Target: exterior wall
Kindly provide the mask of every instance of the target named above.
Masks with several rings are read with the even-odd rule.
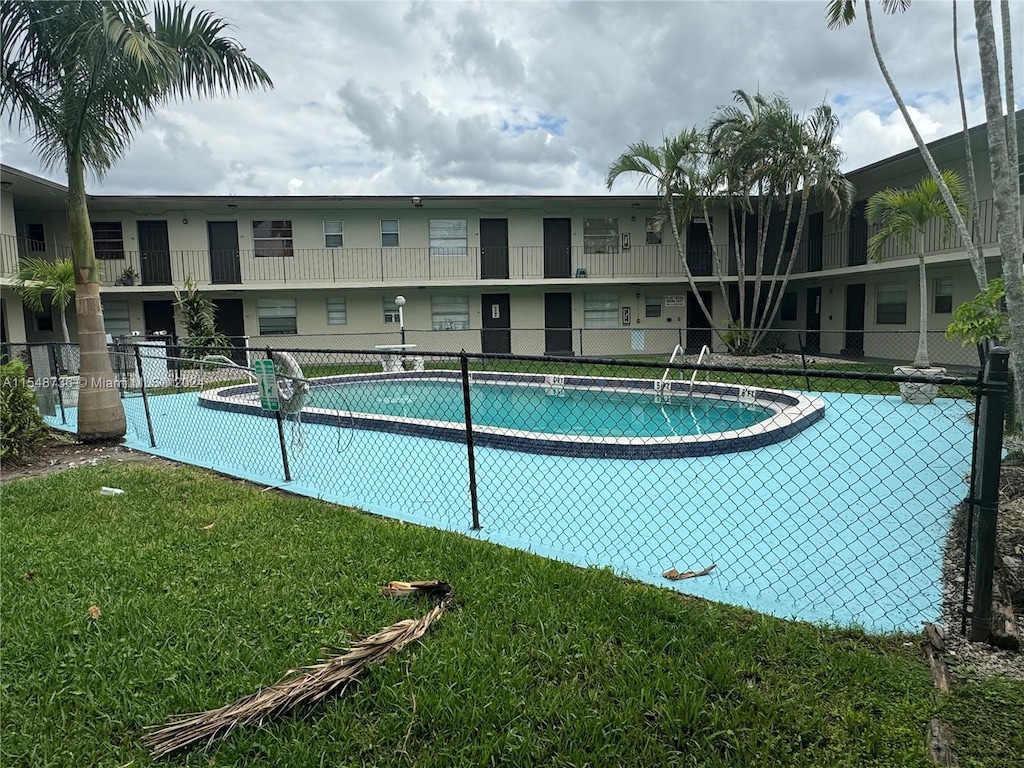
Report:
[[[5,190],[0,190],[0,234],[13,236],[18,234],[16,229],[13,194]]]

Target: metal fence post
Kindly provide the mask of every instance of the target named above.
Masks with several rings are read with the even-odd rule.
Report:
[[[974,607],[971,619],[970,639],[974,642],[987,641],[991,632],[993,576],[995,562],[996,530],[1004,417],[1004,412],[1007,399],[1008,367],[1008,350],[1003,347],[996,347],[991,350],[985,372],[979,430],[977,467],[979,476],[975,489],[978,495],[976,499],[975,563],[974,576]]]
[[[476,477],[474,445],[471,408],[469,375],[468,366],[468,357],[464,349],[460,353],[460,364],[462,376],[467,452],[467,459],[471,500],[472,522],[471,530],[480,530]]]
[[[140,348],[138,344],[134,344],[134,350],[141,392],[151,447],[156,447],[155,434],[150,411],[146,389]]]
[[[291,482],[292,480],[283,426],[283,420],[280,409],[275,411],[281,455],[283,464],[284,476],[286,482]],[[266,359],[273,361],[273,356],[270,347],[266,347]]]
[[[61,379],[62,373],[55,344],[49,344],[54,370],[54,379],[56,387],[57,397],[61,413],[61,421],[62,425],[67,425]]]

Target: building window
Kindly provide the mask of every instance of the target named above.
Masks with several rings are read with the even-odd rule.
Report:
[[[619,298],[617,294],[593,293],[585,293],[584,298],[584,326],[588,328],[615,328],[620,327]]]
[[[951,314],[953,307],[953,278],[936,278],[934,281],[934,314]]]
[[[780,321],[796,321],[798,316],[798,293],[791,291],[785,293],[782,299],[780,311]]]
[[[131,335],[130,313],[128,301],[112,301],[102,300],[101,305],[104,322],[104,332],[115,339]]]
[[[28,251],[33,253],[45,251],[45,238],[44,225],[40,223],[30,224],[25,225],[26,246]]]
[[[345,297],[327,297],[326,301],[327,313],[327,321],[328,325],[347,325],[347,305]]]
[[[464,256],[468,253],[467,240],[467,219],[429,219],[430,256],[443,256],[447,255]]]
[[[432,329],[437,330],[469,330],[469,303],[468,296],[432,296],[431,301],[431,313]]]
[[[343,220],[323,220],[324,240],[324,248],[339,248],[343,247]]]
[[[645,294],[645,318],[660,318],[662,315],[663,296],[659,295]]]
[[[260,335],[297,335],[297,311],[295,298],[275,298],[260,298],[257,303],[259,330]]]
[[[878,285],[876,299],[876,323],[880,325],[901,325],[906,324],[907,310],[907,287],[901,283],[891,285]]]
[[[399,220],[380,220],[381,240],[381,247],[399,247],[400,242],[399,237]]]
[[[384,298],[383,303],[383,320],[385,324],[400,324],[400,314],[399,309],[393,298]]]
[[[646,244],[662,244],[662,233],[660,228],[658,227],[654,218],[647,218],[645,226],[646,236]]]
[[[96,259],[113,260],[125,258],[122,224],[118,222],[91,222]]]
[[[293,245],[292,222],[288,220],[256,220],[252,221],[254,255],[258,257],[293,257]]]
[[[584,254],[618,253],[619,247],[618,218],[585,218],[584,223]]]

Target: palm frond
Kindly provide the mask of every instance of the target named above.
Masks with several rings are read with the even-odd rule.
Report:
[[[44,309],[44,297],[49,295],[52,306],[62,310],[70,303],[75,291],[75,277],[73,263],[68,259],[53,261],[37,257],[29,257],[21,260],[13,287],[26,304],[36,312]]]
[[[329,656],[312,666],[291,670],[277,683],[252,694],[244,696],[221,708],[185,716],[165,726],[156,726],[143,740],[154,760],[204,742],[209,743],[239,727],[262,724],[271,719],[321,704],[329,698],[343,694],[369,667],[384,662],[388,656],[399,651],[424,636],[434,622],[439,619],[451,603],[453,592],[445,582],[393,582],[384,590],[388,596],[397,596],[411,590],[392,586],[398,583],[416,592],[442,599],[437,605],[420,618],[403,620],[353,644],[347,652]]]

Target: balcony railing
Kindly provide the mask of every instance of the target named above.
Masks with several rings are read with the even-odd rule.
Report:
[[[824,271],[860,265],[867,262],[867,242],[879,230],[878,226],[868,225],[832,233],[820,238],[806,240],[799,249],[793,273]],[[955,232],[947,236],[936,219],[926,228],[924,242],[925,254],[931,254],[946,251],[966,251],[962,238]],[[995,219],[994,201],[989,199],[980,202],[977,214],[967,225],[976,227],[982,245],[991,245],[998,242]],[[916,247],[909,247],[892,240],[882,249],[881,262],[917,258]]]
[[[597,250],[591,247],[549,248],[542,246],[514,246],[506,248],[463,249],[454,253],[440,253],[430,248],[336,248],[296,249],[289,255],[263,256],[251,250],[212,251],[206,250],[131,251],[99,255],[101,285],[181,286],[189,277],[199,286],[262,284],[307,286],[320,285],[355,285],[399,283],[444,283],[510,279],[535,282],[589,278],[618,280],[665,279],[681,282],[687,274],[675,245],[645,245]],[[877,228],[866,227],[804,240],[797,253],[793,274],[839,269],[866,263],[866,243]],[[0,235],[0,275],[11,278],[17,273],[19,260],[32,255],[51,259],[70,257],[70,247]],[[732,248],[699,246],[684,250],[691,273],[698,277],[737,273]],[[945,238],[937,222],[926,231],[925,248],[928,253],[964,249],[959,235]],[[996,243],[993,200],[983,201],[975,219],[983,244]],[[914,258],[915,251],[892,242],[883,250],[883,261]],[[776,253],[768,253],[766,270],[771,271]],[[755,255],[748,254],[749,274]]]

